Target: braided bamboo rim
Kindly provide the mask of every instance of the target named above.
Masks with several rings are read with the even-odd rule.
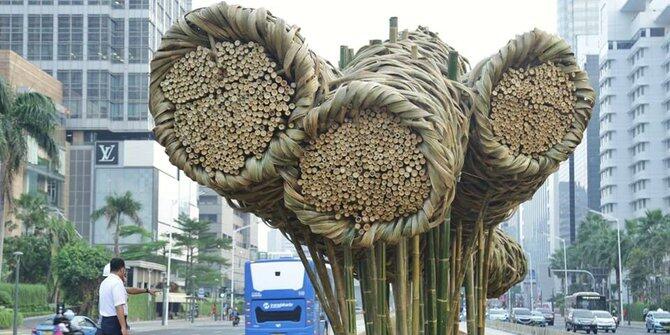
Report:
[[[487,298],[496,298],[502,295],[515,285],[523,280],[528,272],[527,261],[525,254],[521,246],[509,236],[499,229],[495,229],[492,244],[491,262],[489,266],[489,277],[485,279],[487,282]]]
[[[425,157],[431,188],[429,197],[425,200],[422,208],[415,214],[389,222],[372,224],[370,229],[362,236],[358,238],[358,230],[350,219],[336,219],[334,214],[317,212],[314,207],[306,202],[300,191],[296,176],[286,179],[284,199],[286,207],[293,211],[301,222],[309,227],[313,233],[327,237],[337,244],[345,243],[363,247],[372,245],[374,241],[381,240],[394,243],[401,238],[421,233],[440,224],[443,220],[446,208],[445,199],[449,194],[453,195],[455,179],[445,167],[449,165],[448,157],[444,152],[442,141],[432,122],[427,120],[427,113],[415,105],[393,88],[374,82],[352,81],[335,91],[331,98],[308,113],[304,123],[305,133],[312,138],[317,138],[319,134],[325,132],[331,122],[343,123],[345,118],[352,117],[352,111],[360,113],[369,108],[386,108],[387,112],[399,117],[401,123],[422,137],[423,141],[417,146]]]
[[[298,126],[307,111],[312,108],[316,97],[321,94],[328,71],[324,61],[318,59],[307,47],[297,27],[288,25],[281,19],[275,17],[264,9],[251,9],[228,5],[223,2],[188,13],[170,28],[164,36],[160,46],[151,63],[150,109],[156,124],[154,131],[157,141],[165,147],[171,162],[185,172],[187,176],[225,196],[242,199],[248,209],[270,214],[281,201],[281,190],[283,182],[278,171],[279,167],[297,163],[303,132],[298,129],[287,129],[283,131],[276,131],[261,159],[248,157],[239,175],[227,175],[217,170],[214,179],[199,166],[188,163],[186,151],[174,135],[174,117],[175,107],[163,94],[160,84],[168,71],[182,56],[200,46],[211,48],[216,41],[251,41],[261,44],[277,61],[287,79],[297,84],[296,91],[291,101],[296,107],[288,118],[289,123]],[[280,191],[268,192],[268,188]]]
[[[488,207],[483,220],[487,226],[498,224],[509,216],[520,203],[529,199],[542,184],[550,174],[558,169],[560,162],[566,160],[580,142],[587,125],[595,99],[595,94],[589,83],[587,74],[577,66],[574,55],[565,41],[558,37],[536,29],[512,40],[495,55],[476,66],[473,72],[469,74],[469,82],[476,94],[469,147],[453,208],[454,215],[459,219],[463,219],[467,228],[476,220],[476,214],[488,201]],[[576,88],[576,99],[573,124],[560,142],[541,155],[534,157],[523,154],[514,155],[507,146],[500,143],[494,133],[490,117],[490,100],[491,92],[507,69],[529,65],[538,65],[550,61],[569,75]]]

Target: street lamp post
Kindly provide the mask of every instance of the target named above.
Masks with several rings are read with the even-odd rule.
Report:
[[[563,247],[564,269],[564,300],[566,296],[567,298],[568,292],[569,294],[567,279],[567,250],[566,246],[565,239],[560,237],[555,237],[558,239],[562,242]]]
[[[531,253],[526,252],[529,258],[528,257],[529,262],[530,282],[530,309],[532,312],[534,303],[533,282],[533,275],[532,258],[530,254]]]
[[[234,292],[235,284],[235,279],[234,275],[235,267],[235,261],[236,235],[241,231],[247,229],[251,227],[251,225],[247,225],[234,230],[232,236],[232,243],[231,270],[231,274],[230,281],[231,279],[230,305],[231,311],[234,307],[234,300],[235,290]]]
[[[163,301],[163,306],[164,312],[163,310],[162,326],[168,326],[169,300],[170,282],[171,270],[172,248],[172,232],[173,228],[171,225],[170,228],[168,242],[168,252],[166,280],[166,289],[164,290]]]
[[[15,278],[14,297],[14,301],[13,324],[13,335],[18,335],[18,315],[19,289],[20,263],[21,257],[23,253],[19,251],[13,253],[13,255],[17,261],[15,271]]]
[[[623,316],[623,306],[622,293],[623,289],[622,268],[621,246],[620,229],[620,221],[616,218],[612,216],[593,210],[588,211],[598,215],[599,215],[603,218],[612,221],[616,221],[617,231],[617,245],[618,259],[619,285],[618,296],[620,305],[619,314],[620,320]]]

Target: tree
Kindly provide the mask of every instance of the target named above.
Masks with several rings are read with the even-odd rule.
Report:
[[[69,244],[63,247],[56,257],[54,262],[56,274],[60,280],[60,287],[64,294],[64,301],[68,304],[81,306],[80,314],[85,315],[90,314],[95,304],[98,290],[98,286],[102,279],[102,271],[105,265],[109,262],[110,256],[107,250],[101,247],[94,247],[81,240]]]
[[[151,233],[139,226],[125,225],[127,226],[123,226],[120,233],[121,237],[139,236],[141,240],[141,243],[125,246],[121,254],[124,259],[129,260],[145,260],[165,265],[167,264],[168,250],[168,242],[167,238],[155,241],[151,239]],[[176,249],[171,252],[174,254],[180,254],[180,250]]]
[[[21,259],[21,280],[25,283],[41,284],[47,282],[48,275],[50,267],[50,241],[46,238],[42,236],[25,235],[6,238],[4,254],[7,260],[7,271],[6,275],[10,278],[14,278],[14,274],[16,270],[16,264],[12,260],[12,254],[17,251],[23,252]]]
[[[186,288],[193,290],[195,288],[191,280],[191,276],[195,275],[202,282],[210,282],[219,276],[214,277],[214,271],[210,265],[227,265],[227,260],[215,252],[222,249],[230,249],[230,239],[226,239],[218,238],[215,233],[210,232],[210,222],[192,219],[185,214],[180,214],[177,221],[182,232],[173,234],[176,245],[186,256],[185,272],[186,278]]]
[[[13,204],[12,194],[13,188],[13,178],[24,166],[27,153],[27,135],[33,138],[39,147],[44,151],[54,164],[59,165],[59,150],[53,136],[58,122],[57,112],[52,100],[48,97],[39,93],[33,92],[14,94],[9,86],[1,76],[0,78],[0,163],[2,167],[2,186],[0,192],[0,213],[4,210],[5,201],[8,204],[7,208],[11,212]],[[0,219],[0,269],[2,268],[6,220]],[[1,218],[7,217],[2,213]]]
[[[17,220],[21,221],[23,229],[22,233],[27,234],[33,232],[38,234],[46,227],[50,214],[50,209],[46,201],[46,197],[44,195],[23,193],[19,198],[15,200],[16,212],[15,216]]]
[[[142,208],[142,204],[133,199],[132,193],[128,191],[124,195],[118,196],[114,195],[105,197],[105,206],[93,212],[91,216],[94,221],[104,216],[107,220],[108,224],[108,229],[114,229],[114,256],[120,256],[119,240],[121,231],[123,224],[122,217],[128,217],[135,225],[140,225],[141,221],[139,217],[139,212]]]
[[[654,301],[657,305],[662,297],[651,294],[647,296],[645,293],[652,293],[652,278],[665,275],[663,267],[665,259],[670,256],[670,223],[670,215],[664,214],[659,210],[646,211],[645,216],[634,220],[627,221],[626,225],[630,241],[631,249],[630,253],[625,257],[626,261],[626,265],[629,271],[629,282],[635,298],[646,302],[650,302],[648,297],[655,297]]]

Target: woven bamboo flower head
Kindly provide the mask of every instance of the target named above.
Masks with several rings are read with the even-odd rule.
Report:
[[[304,127],[308,143],[304,150],[299,166],[299,174],[286,179],[285,204],[313,233],[328,237],[337,243],[366,247],[379,240],[393,244],[402,238],[419,234],[444,222],[446,212],[453,198],[457,176],[460,171],[467,135],[469,111],[463,102],[467,100],[467,90],[457,82],[449,80],[446,71],[451,49],[425,29],[419,29],[399,41],[374,44],[361,49],[338,81],[339,87],[326,97],[322,104],[308,112],[304,120]],[[465,71],[464,60],[454,55],[455,74]],[[412,45],[420,47],[412,54]]]
[[[290,26],[263,9],[250,9],[228,5],[222,2],[187,14],[168,30],[151,63],[151,86],[150,107],[156,126],[154,130],[157,140],[165,147],[171,162],[200,184],[208,186],[230,199],[238,200],[238,205],[246,210],[255,212],[264,217],[269,217],[280,208],[284,185],[278,169],[296,164],[299,144],[303,137],[302,131],[296,127],[324,89],[323,83],[332,73],[326,63],[311,53],[295,26]]]
[[[557,170],[561,162],[566,160],[580,142],[590,117],[595,98],[586,73],[580,69],[568,44],[560,38],[537,29],[514,38],[497,53],[479,64],[468,74],[467,83],[476,94],[469,146],[452,211],[454,218],[465,222],[467,227],[474,227],[477,218],[483,219],[487,227],[498,224],[508,217],[522,202],[529,200],[550,174]]]

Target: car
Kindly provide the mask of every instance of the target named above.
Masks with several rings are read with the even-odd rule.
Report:
[[[553,310],[549,308],[538,308],[536,310],[542,313],[548,325],[553,326],[555,322],[555,315]]]
[[[614,317],[607,311],[592,311],[596,318],[596,324],[599,331],[609,332],[610,331],[614,333],[616,332],[617,326]]]
[[[670,312],[665,311],[661,310],[651,311],[646,314],[645,323],[646,329],[648,333],[652,331],[656,333],[659,331],[665,331],[666,333],[670,333]]]
[[[531,315],[532,315],[530,310],[526,308],[513,308],[512,310],[512,314],[510,317],[511,322],[514,323],[520,324],[529,325],[532,323]]]
[[[488,320],[501,321],[509,321],[509,316],[506,310],[498,308],[491,308],[487,313],[487,318]]]
[[[539,311],[531,311],[531,325],[543,327],[546,327],[547,323],[543,313]]]
[[[584,331],[588,334],[592,332],[597,335],[598,330],[596,322],[596,318],[593,312],[589,310],[579,309],[572,309],[568,314],[565,323],[566,331],[570,331],[574,332],[579,331]]]
[[[70,324],[77,326],[81,328],[80,332],[74,334],[81,335],[95,335],[98,329],[98,325],[94,321],[87,317],[83,316],[74,316]],[[43,322],[37,325],[32,331],[32,335],[51,335],[54,333],[53,316],[51,316]]]

